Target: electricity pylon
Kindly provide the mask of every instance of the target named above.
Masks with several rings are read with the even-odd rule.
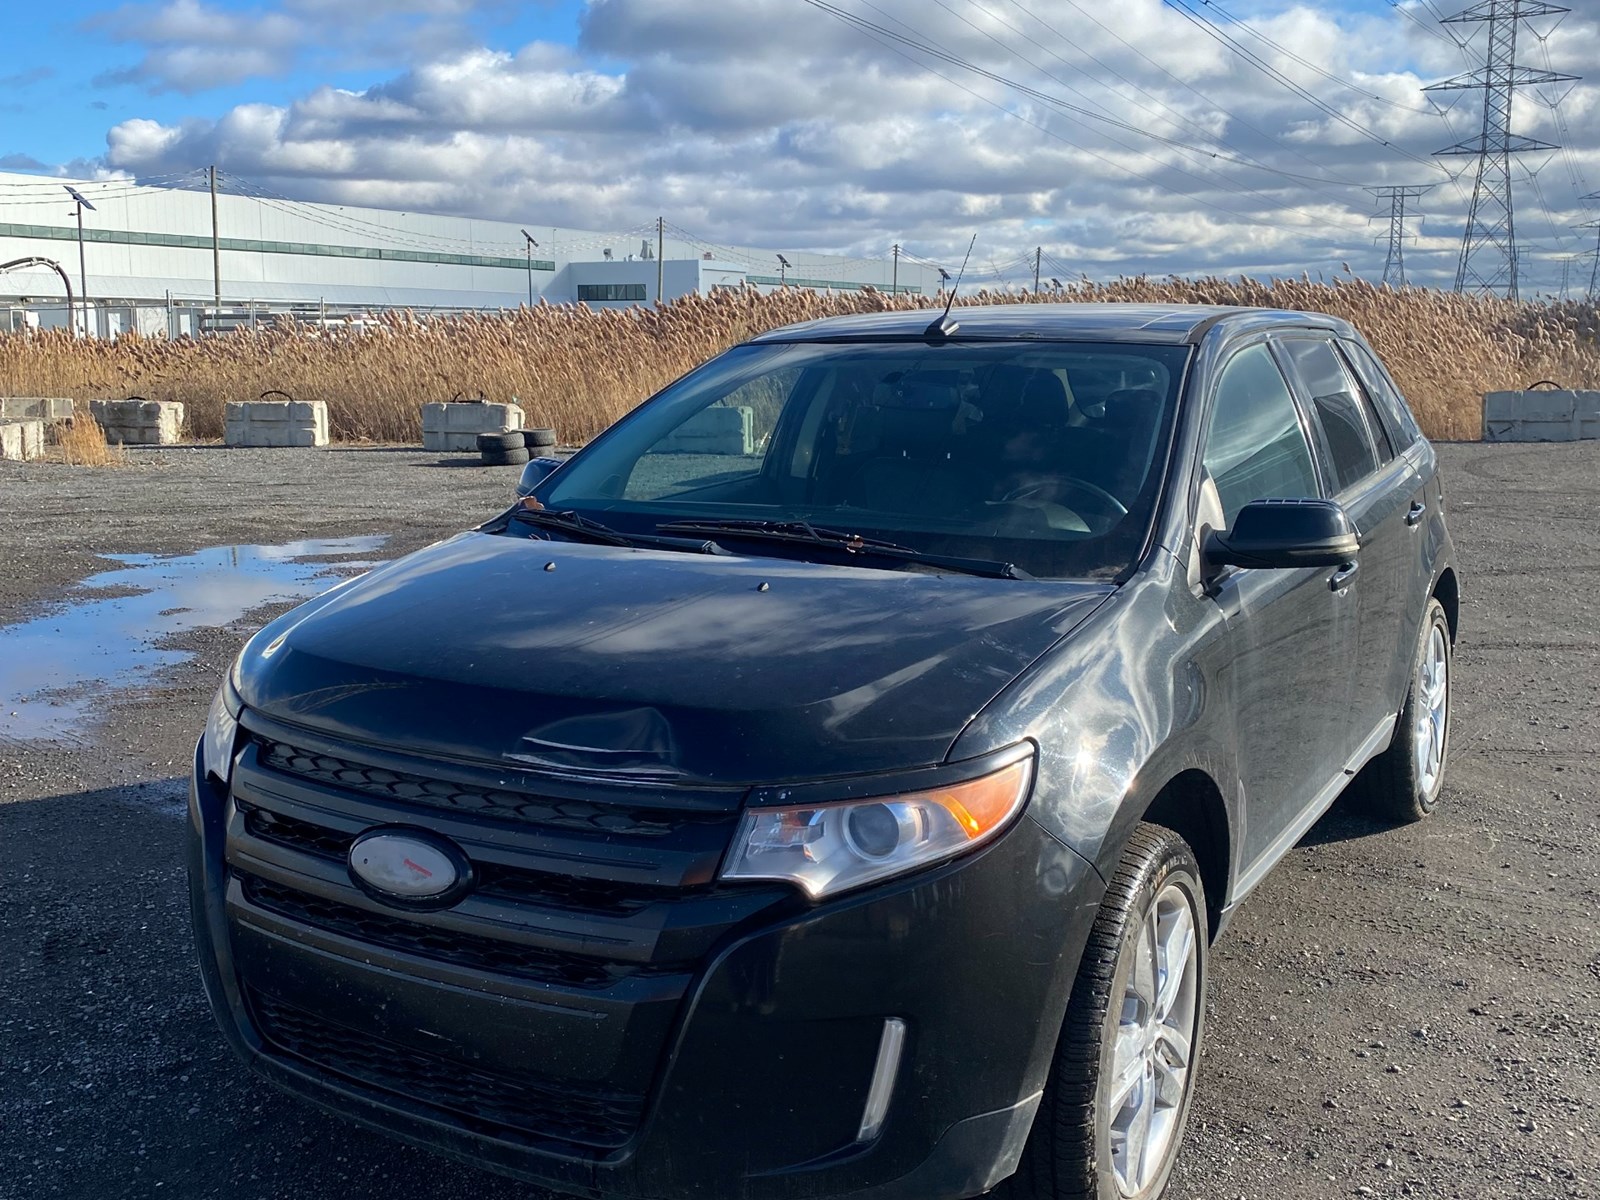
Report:
[[[1515,89],[1531,85],[1574,81],[1577,76],[1520,66],[1515,62],[1518,26],[1528,18],[1564,14],[1571,10],[1536,0],[1486,0],[1446,19],[1443,23],[1486,23],[1490,32],[1484,66],[1429,86],[1424,91],[1481,90],[1484,94],[1482,125],[1478,135],[1435,152],[1439,155],[1476,155],[1478,160],[1474,189],[1457,271],[1455,291],[1501,292],[1513,300],[1518,295],[1518,261],[1515,236],[1510,155],[1532,151],[1559,149],[1555,144],[1511,132],[1512,104]]]
[[[1600,220],[1592,220],[1582,224],[1577,228],[1584,229],[1592,228],[1596,230],[1597,238],[1596,248],[1579,257],[1592,256],[1594,260],[1591,271],[1591,276],[1588,288],[1588,299],[1600,299]],[[1600,191],[1580,198],[1585,201],[1600,201]]]
[[[1437,185],[1397,185],[1365,188],[1379,198],[1390,200],[1389,213],[1388,248],[1382,281],[1383,285],[1399,288],[1406,284],[1403,254],[1405,237],[1406,200],[1418,198]]]

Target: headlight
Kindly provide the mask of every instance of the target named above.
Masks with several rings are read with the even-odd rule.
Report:
[[[722,878],[777,880],[797,884],[815,900],[953,857],[988,841],[1005,828],[1027,801],[1034,764],[1030,756],[980,778],[922,791],[802,807],[753,809],[745,814]]]
[[[225,784],[230,780],[233,753],[242,703],[232,681],[232,669],[224,681],[212,703],[202,739],[202,764],[205,772]]]

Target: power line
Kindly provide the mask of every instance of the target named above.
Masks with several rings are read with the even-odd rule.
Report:
[[[938,6],[980,33],[1003,49],[1019,58],[1024,63],[1087,102],[1092,102],[1089,97],[1056,75],[1024,56],[1015,54],[1014,50],[996,36],[976,25],[965,17],[951,9],[943,0],[933,0]],[[1266,203],[1269,207],[1274,206],[1282,208],[1286,211],[1293,211],[1312,219],[1312,215],[1292,206],[1284,206],[1275,202],[1273,198],[1265,195],[1247,186],[1228,179],[1217,172],[1209,170],[1206,164],[1192,164],[1201,170],[1207,170],[1209,177],[1226,190],[1250,195]],[[1160,166],[1169,166],[1160,160],[1144,152],[1138,150],[1128,144],[1108,135],[1108,140],[1126,150],[1139,155]],[[1276,174],[1284,174],[1275,169],[1254,161],[1234,156],[1221,156],[1239,165],[1249,166]],[[1181,149],[1190,152],[1201,152],[1185,143],[1162,137],[1148,130],[1138,130],[1148,137],[1154,137],[1177,146]],[[1038,43],[1024,34],[1024,38],[1037,48],[1044,50]],[[1032,91],[1024,85],[1012,82],[1011,86],[1024,90]],[[1119,126],[1131,129],[1135,128],[1117,120]],[[868,0],[863,0],[869,7],[881,12]],[[1211,157],[1219,157],[1212,151],[1203,151]],[[1205,182],[1190,173],[1189,178],[1196,178],[1197,182]],[[1339,182],[1331,180],[1322,179],[1317,182]],[[1006,23],[1008,28],[1015,30],[1015,27]],[[1056,101],[1049,101],[1059,106],[1060,102]],[[1057,55],[1058,61],[1066,62]],[[1294,177],[1303,180],[1306,177]],[[1032,93],[1042,96],[1042,93]],[[1116,119],[1107,117],[1110,121]],[[1067,62],[1068,67],[1073,65]],[[1188,175],[1188,172],[1181,172]]]
[[[1353,181],[1324,177],[1315,178],[1281,171],[1239,151],[1224,139],[1215,137],[1207,130],[1167,103],[1118,72],[1106,62],[1080,46],[1073,47],[1106,72],[1130,87],[1198,136],[1216,143],[1233,152],[1236,159],[1241,165],[1247,165],[1263,171],[1306,182],[1333,183],[1353,186]],[[1044,45],[977,0],[968,0],[969,4],[1012,31],[1027,42],[1069,68],[1082,74],[1089,75],[1082,68]],[[1068,38],[1057,29],[1026,8],[1017,0],[1007,0],[1016,8],[1068,45],[1073,45],[1072,39]],[[1127,100],[1142,111],[1156,115],[1155,109],[1123,95]],[[1098,84],[1104,82],[1093,76],[1087,76]],[[993,40],[999,41],[984,31]],[[1074,89],[1074,94],[1082,94]],[[1109,32],[1114,32],[1102,25]]]
[[[978,100],[1103,163],[1160,189],[1185,198],[1246,223],[1299,235],[1305,231],[1242,213],[1191,192],[1159,182],[1149,175],[1106,156],[980,93],[886,41],[885,37],[1004,84],[1053,106],[1074,111],[1077,107],[971,64],[944,51],[895,32],[821,0],[803,0],[807,4],[862,30],[874,41]],[[1322,224],[1345,224],[1320,217],[1311,217]],[[1176,173],[1195,178],[1188,172],[1172,166]]]
[[[1225,9],[1214,0],[1199,0],[1205,6],[1214,10],[1229,22],[1230,27],[1239,29],[1308,70],[1328,81],[1352,91],[1366,99],[1370,99],[1402,111],[1425,115],[1438,116],[1438,110],[1434,108],[1419,108],[1392,100],[1329,71],[1277,42]]]
[[[1276,146],[1290,155],[1315,167],[1322,165],[1294,147],[1287,145],[1277,138],[1229,110],[1146,54],[1139,46],[1122,37],[1115,29],[1098,19],[1092,11],[1073,0],[1063,0],[1084,18],[1098,27],[1160,74],[1204,103],[1210,110]],[[1076,41],[1023,6],[1019,0],[1007,0],[1067,44],[1076,46]],[[1087,51],[1077,47],[1094,61],[1131,86],[1138,87]],[[1217,143],[1232,148],[1226,140],[1218,138]],[[1202,136],[1209,136],[1206,131],[1201,130]]]
[[[1165,5],[1185,16],[1190,22],[1262,73],[1360,136],[1413,161],[1444,171],[1441,165],[1403,149],[1389,139],[1354,120],[1291,79],[1262,58],[1230,37],[1202,14],[1189,7],[1187,0],[1162,0]]]
[[[1260,170],[1299,182],[1331,183],[1339,184],[1345,181],[1324,177],[1311,177],[1284,171],[1206,146],[1198,146],[1178,138],[1168,137],[1095,109],[1073,103],[962,58],[931,39],[902,34],[823,0],[803,0],[808,4],[866,32],[881,42],[880,35],[1025,95],[1058,110],[1180,149],[1202,154],[1206,157]],[[899,24],[907,24],[885,13],[869,0],[860,0],[866,7]],[[908,55],[901,56],[953,83],[948,77]],[[1068,138],[1060,139],[1087,153],[1095,153]],[[1190,173],[1172,164],[1161,164],[1186,175]],[[1116,144],[1133,153],[1143,153],[1121,143]],[[978,93],[962,88],[971,94],[992,103]],[[1028,63],[1038,69],[1037,64]]]

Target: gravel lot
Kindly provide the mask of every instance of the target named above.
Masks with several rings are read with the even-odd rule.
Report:
[[[1288,1200],[1348,1195],[1585,1200],[1600,1193],[1600,803],[1593,752],[1600,729],[1600,643],[1593,598],[1600,589],[1600,443],[1558,446],[1443,446],[1451,520],[1463,563],[1465,632],[1458,653],[1454,756],[1440,812],[1420,826],[1385,830],[1336,805],[1250,900],[1214,954],[1206,1052],[1195,1113],[1172,1196]],[[96,724],[43,741],[0,740],[0,1197],[230,1197],[234,1200],[529,1197],[528,1190],[330,1120],[255,1081],[231,1059],[210,1020],[191,959],[179,824],[186,764],[216,680],[247,634],[282,603],[168,636],[162,646],[193,653],[182,664],[141,668],[135,686],[107,692],[88,684],[61,698],[96,713]],[[384,533],[386,558],[486,518],[510,498],[515,469],[482,470],[405,450],[242,451],[136,451],[128,468],[96,470],[0,462],[0,650],[0,678],[25,629],[47,632],[80,581],[109,568],[104,554],[184,554],[217,546]]]

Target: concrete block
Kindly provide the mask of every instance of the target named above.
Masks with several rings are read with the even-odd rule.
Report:
[[[184,416],[184,405],[178,402],[139,400],[91,400],[90,412],[104,430],[108,442],[138,445],[170,445],[179,442]]]
[[[0,460],[26,461],[43,456],[45,441],[45,422],[40,419],[12,419],[0,421]]]
[[[74,411],[74,399],[63,397],[0,397],[0,420],[23,419],[40,419],[47,422],[70,421]]]
[[[423,438],[424,450],[445,452],[477,451],[476,436],[481,433],[497,433],[523,429],[525,417],[523,409],[518,404],[464,403],[426,403],[422,407]]]
[[[225,445],[243,447],[322,447],[328,444],[328,415],[325,401],[275,401],[228,402],[225,406]]]
[[[1484,396],[1483,419],[1483,436],[1485,441],[1535,442],[1546,441],[1566,441],[1600,438],[1600,390],[1537,389],[1525,391],[1506,391],[1489,393]]]
[[[658,453],[676,452],[721,455],[749,455],[753,453],[752,409],[744,406],[732,407],[712,406],[697,413],[661,442],[654,450]]]

